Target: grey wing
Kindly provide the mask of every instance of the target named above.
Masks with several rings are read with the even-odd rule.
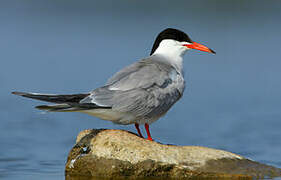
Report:
[[[153,61],[153,60],[149,59],[145,59],[126,67],[114,75],[108,80],[107,84],[111,90],[121,90],[123,91],[138,88],[144,88],[150,86],[155,83],[159,84],[163,84],[166,79],[164,78],[158,78],[165,76],[168,72],[171,67],[168,66],[168,65]]]
[[[106,86],[97,89],[92,92],[91,95],[82,100],[81,103],[94,103],[100,106],[110,107],[114,110],[121,112],[128,112],[140,117],[148,118],[159,117],[166,113],[169,109],[182,95],[184,88],[184,81],[182,76],[170,65],[147,59],[133,64],[133,65],[127,67],[114,75],[108,82]]]

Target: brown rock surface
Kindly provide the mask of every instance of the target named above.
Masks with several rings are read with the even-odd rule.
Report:
[[[238,179],[242,178],[249,179],[253,177],[277,177],[281,176],[281,169],[255,162],[238,155],[228,152],[204,147],[194,146],[183,146],[165,145],[143,139],[132,133],[121,130],[107,130],[102,129],[98,130],[87,130],[80,132],[76,140],[76,144],[69,153],[65,171],[67,179],[76,179],[72,177],[86,177],[90,176],[95,177],[119,178],[126,177],[134,178],[147,177],[194,178],[217,179],[233,178]]]

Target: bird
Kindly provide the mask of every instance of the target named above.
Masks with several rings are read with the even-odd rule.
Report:
[[[183,56],[189,50],[194,49],[215,54],[215,51],[199,43],[192,41],[187,34],[180,30],[172,28],[167,28],[158,34],[155,40],[151,50],[150,56],[139,60],[127,66],[116,73],[106,82],[104,86],[99,87],[87,93],[71,94],[46,94],[38,93],[12,92],[12,94],[34,99],[48,102],[53,104],[36,106],[37,109],[53,112],[79,112],[88,114],[99,118],[105,120],[111,121],[116,124],[127,125],[134,124],[140,138],[144,138],[140,130],[139,125],[144,125],[147,135],[147,140],[153,141],[149,128],[150,124],[154,122],[166,114],[171,107],[183,96],[185,85],[183,70]]]

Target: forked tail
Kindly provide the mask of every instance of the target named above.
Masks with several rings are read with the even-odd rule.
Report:
[[[93,103],[81,103],[79,102],[90,94],[78,94],[62,95],[48,94],[34,93],[16,92],[12,92],[12,94],[13,94],[25,97],[39,100],[53,103],[57,103],[53,105],[44,105],[36,106],[37,109],[49,111],[63,112],[78,111],[91,109],[102,108],[112,108],[110,107],[100,107]]]

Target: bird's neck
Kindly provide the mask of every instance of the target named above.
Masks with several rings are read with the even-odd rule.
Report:
[[[182,73],[183,69],[183,56],[185,53],[187,49],[187,48],[183,46],[178,42],[174,40],[170,39],[169,39],[161,41],[161,42],[155,51],[152,55],[152,56],[156,56],[160,57],[158,59],[170,64],[174,67],[176,68],[179,73]]]
[[[176,51],[170,51],[172,50],[164,51],[163,49],[159,49],[159,47],[152,56],[154,56],[158,59],[167,63],[173,66],[179,73],[183,73],[183,58],[184,52]]]

